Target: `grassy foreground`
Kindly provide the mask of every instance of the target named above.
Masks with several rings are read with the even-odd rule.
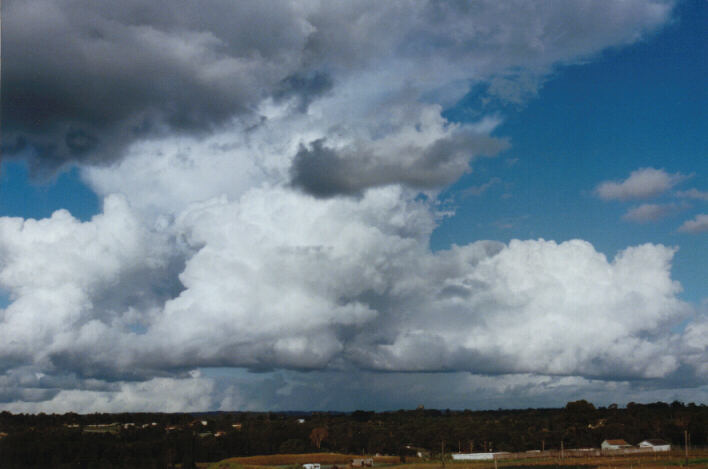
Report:
[[[359,455],[332,453],[303,453],[301,454],[283,454],[230,458],[203,466],[210,469],[233,469],[237,468],[252,469],[260,469],[261,467],[284,466],[290,466],[299,465],[307,463],[319,463],[323,465],[348,465],[352,459],[363,457]],[[395,456],[381,456],[373,458],[376,465],[387,465],[399,462],[399,457]]]
[[[680,450],[667,453],[657,453],[626,455],[609,455],[597,457],[587,457],[565,458],[562,462],[556,457],[543,457],[523,459],[506,459],[498,460],[496,465],[498,469],[662,469],[675,469],[687,467],[691,469],[708,469],[708,449],[693,451],[688,460],[688,466],[685,466],[685,460]],[[348,465],[351,460],[363,456],[333,453],[308,453],[306,454],[285,454],[230,458],[214,463],[203,463],[198,466],[204,469],[272,469],[276,467],[298,466],[305,463],[319,463],[323,465]],[[401,464],[397,456],[374,457],[375,466],[386,466],[386,469],[441,469],[440,461],[413,462]],[[492,469],[496,466],[493,461],[455,462],[448,461],[445,465],[447,469]]]

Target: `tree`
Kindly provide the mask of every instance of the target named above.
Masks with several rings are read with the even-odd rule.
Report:
[[[306,452],[307,446],[306,440],[300,439],[288,439],[279,445],[278,449],[278,453],[283,454],[303,453]]]
[[[310,434],[310,438],[312,442],[316,447],[316,448],[320,450],[322,441],[328,436],[328,432],[326,428],[322,427],[315,427]]]
[[[593,413],[596,409],[594,405],[585,400],[577,400],[579,401],[568,402],[565,407],[565,411],[569,413],[580,414],[588,414]]]

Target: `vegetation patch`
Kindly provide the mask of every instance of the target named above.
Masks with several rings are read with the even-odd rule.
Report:
[[[307,463],[317,463],[326,465],[349,464],[352,459],[361,458],[361,455],[334,453],[303,453],[299,454],[277,454],[230,458],[221,462],[226,462],[243,466],[280,466],[299,465]],[[399,462],[399,457],[395,456],[380,456],[372,458],[376,464],[389,464]],[[218,468],[220,466],[213,466]]]
[[[505,466],[504,465],[504,469],[597,469],[597,466],[576,465],[568,466],[560,466],[557,464],[549,464],[531,465],[527,465],[523,465]]]

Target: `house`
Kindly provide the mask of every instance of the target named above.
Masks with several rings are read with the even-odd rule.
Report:
[[[633,447],[623,439],[611,439],[609,440],[604,440],[601,444],[601,450],[616,450],[629,448]]]
[[[356,458],[351,461],[351,466],[354,467],[373,467],[374,463],[373,458]]]
[[[651,448],[654,452],[667,451],[671,451],[671,444],[663,440],[659,439],[648,439],[641,442],[637,445],[641,448]]]
[[[302,465],[303,469],[320,469],[320,464],[318,463],[307,463]]]
[[[215,437],[220,438],[226,436],[226,432],[224,431],[218,431],[214,433],[214,435]]]
[[[1,439],[8,436],[8,433],[2,432],[0,432],[0,439]]]
[[[240,430],[242,429],[242,423],[235,423],[231,425],[233,429]]]
[[[297,421],[297,423],[302,424],[304,424],[306,420],[303,418],[298,418]]]

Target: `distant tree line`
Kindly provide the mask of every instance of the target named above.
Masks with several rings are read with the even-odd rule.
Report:
[[[559,448],[562,441],[565,448],[599,447],[603,439],[622,438],[633,444],[647,438],[662,438],[676,445],[682,444],[687,430],[693,446],[708,446],[708,406],[682,402],[642,404],[629,403],[624,409],[615,405],[597,408],[585,401],[574,401],[559,409],[497,410],[493,411],[403,410],[381,413],[362,411],[347,413],[288,413],[226,412],[199,414],[127,413],[119,414],[22,414],[0,413],[0,433],[8,435],[0,438],[0,459],[2,468],[150,468],[193,467],[194,461],[207,462],[237,456],[324,451],[358,454],[394,454],[406,458],[416,453],[409,447],[428,450],[432,457],[440,453],[443,441],[447,452],[516,451]],[[115,423],[134,424],[114,433],[95,433],[85,431],[87,425]]]

